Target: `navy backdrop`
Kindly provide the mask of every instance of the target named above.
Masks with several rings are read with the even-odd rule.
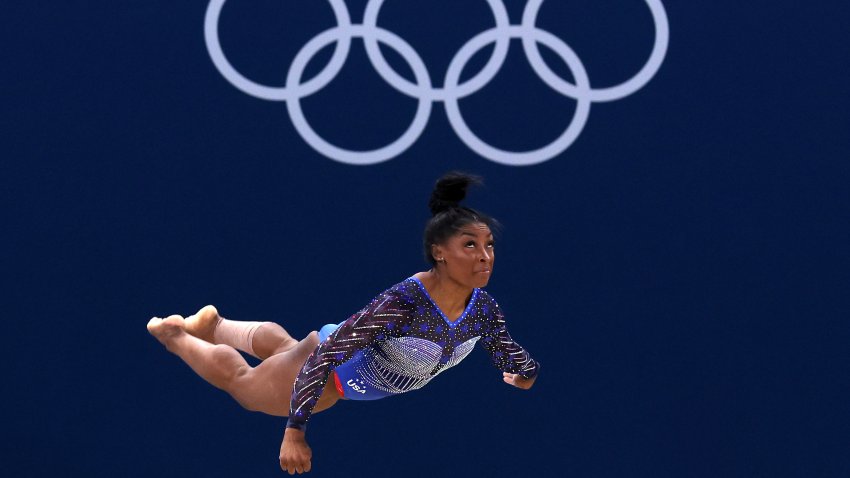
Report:
[[[481,350],[421,391],[376,402],[342,404],[313,418],[308,436],[314,451],[314,476],[565,476],[588,477],[849,476],[848,316],[850,191],[847,6],[842,2],[664,2],[670,26],[669,48],[658,72],[643,88],[618,101],[592,103],[585,128],[568,148],[536,166],[513,167],[490,161],[464,145],[437,101],[420,137],[394,158],[368,167],[343,164],[317,152],[298,134],[284,103],[251,97],[230,84],[212,63],[203,35],[207,1],[26,1],[0,5],[2,246],[4,334],[4,461],[12,476],[280,476],[276,458],[285,420],[248,412],[199,378],[147,334],[144,326],[151,315],[189,314],[208,302],[233,319],[278,321],[299,338],[327,322],[340,322],[388,286],[425,267],[419,248],[433,179],[452,168],[484,175],[487,187],[472,192],[470,202],[504,223],[490,291],[506,310],[511,332],[544,366],[530,393],[507,387]],[[314,130],[329,142],[351,150],[379,149],[404,133],[418,102],[392,88],[371,66],[361,39],[355,39],[339,75],[299,103]],[[653,48],[654,24],[645,1],[548,0],[536,23],[574,49],[594,87],[615,85],[639,71]],[[531,150],[549,143],[568,127],[578,104],[542,83],[514,38],[504,65],[485,88],[459,101],[465,120],[482,139],[504,150]],[[316,34],[336,24],[327,2],[229,1],[222,10],[218,34],[232,66],[259,82],[282,86],[295,54]],[[382,7],[379,23],[415,48],[437,87],[459,47],[494,23],[486,1],[392,1]],[[306,79],[321,71],[334,50],[328,46],[307,64]],[[381,47],[402,77],[414,78],[399,53]],[[541,47],[551,69],[572,82],[570,69]],[[474,75],[486,62],[489,46],[473,58],[461,79]],[[512,24],[519,24],[525,1],[504,1]],[[353,23],[361,23],[366,0],[348,0]]]

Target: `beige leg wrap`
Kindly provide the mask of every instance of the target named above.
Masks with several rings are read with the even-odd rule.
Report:
[[[222,319],[217,325],[214,332],[214,339],[216,344],[223,344],[228,345],[246,353],[254,357],[259,358],[255,353],[252,346],[253,337],[257,329],[267,322],[237,321]]]

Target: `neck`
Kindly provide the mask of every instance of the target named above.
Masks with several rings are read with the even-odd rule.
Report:
[[[473,289],[463,285],[453,280],[435,268],[425,272],[416,275],[422,281],[431,297],[444,312],[448,313],[461,312],[466,308],[467,302],[472,293]]]

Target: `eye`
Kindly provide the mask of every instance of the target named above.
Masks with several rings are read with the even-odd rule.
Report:
[[[475,245],[474,241],[467,241],[469,242],[465,243],[464,247],[475,247]]]
[[[493,247],[494,249],[495,243],[492,241],[491,240],[488,244],[487,243],[488,247],[492,249]]]

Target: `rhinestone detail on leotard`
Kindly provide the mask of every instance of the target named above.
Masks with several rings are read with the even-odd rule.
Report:
[[[501,370],[530,378],[537,374],[540,365],[508,334],[501,308],[485,290],[475,289],[464,312],[457,320],[451,321],[443,315],[428,295],[423,285],[415,278],[410,278],[381,293],[366,307],[341,324],[307,359],[294,384],[287,427],[304,430],[332,369],[340,376],[346,399],[376,399],[421,388],[440,373],[462,361],[479,342],[489,354],[495,366]]]

